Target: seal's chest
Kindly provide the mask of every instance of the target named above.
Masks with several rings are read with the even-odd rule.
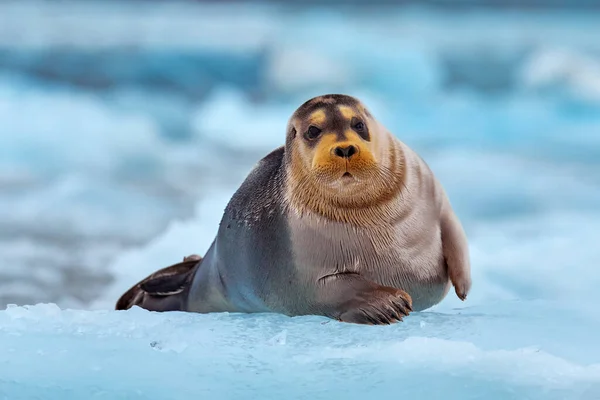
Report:
[[[392,229],[375,231],[355,228],[344,224],[328,223],[302,223],[297,222],[291,226],[291,239],[296,263],[302,271],[314,277],[341,272],[357,272],[363,275],[386,280],[396,281],[402,277],[406,279],[420,279],[419,277],[437,273],[443,262],[441,242],[435,230],[414,235],[407,235],[399,229]]]

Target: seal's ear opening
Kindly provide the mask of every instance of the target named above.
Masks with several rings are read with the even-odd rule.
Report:
[[[290,130],[290,136],[292,139],[296,137],[297,133],[296,128],[292,126]]]

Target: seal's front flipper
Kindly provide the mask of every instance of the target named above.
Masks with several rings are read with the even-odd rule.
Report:
[[[344,273],[331,275],[320,279],[321,287],[319,303],[323,306],[326,315],[344,322],[379,325],[384,324],[389,324],[400,321],[412,311],[412,300],[409,294],[402,290],[390,287],[382,286],[366,280],[356,273]]]
[[[446,262],[449,277],[455,289],[455,293],[461,300],[465,300],[471,288],[471,272],[468,243],[463,227],[457,217],[452,211],[450,204],[446,201],[442,210],[441,223],[441,232],[444,258]]]
[[[184,261],[159,270],[139,282],[122,295],[116,303],[116,310],[126,310],[134,306],[138,306],[151,311],[175,311],[182,310],[185,305],[185,298],[189,284],[196,266],[201,262],[202,258],[196,255],[184,257]]]
[[[410,296],[404,291],[397,289],[385,287],[380,288],[372,291],[357,293],[356,297],[350,302],[338,318],[340,321],[363,324],[372,324],[376,325],[385,324],[389,324],[402,321],[403,317],[408,316],[412,309]]]

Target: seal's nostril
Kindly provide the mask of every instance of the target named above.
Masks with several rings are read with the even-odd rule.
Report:
[[[334,153],[337,156],[343,158],[349,158],[353,155],[357,153],[357,149],[355,146],[351,145],[349,146],[343,147],[339,147],[335,148]]]

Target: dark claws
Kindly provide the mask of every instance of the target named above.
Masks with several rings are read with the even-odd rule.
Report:
[[[356,293],[356,298],[344,305],[339,314],[334,317],[340,321],[363,324],[382,325],[388,325],[396,322],[400,322],[412,312],[412,300],[409,294],[401,290],[389,287],[380,287],[363,292]]]

